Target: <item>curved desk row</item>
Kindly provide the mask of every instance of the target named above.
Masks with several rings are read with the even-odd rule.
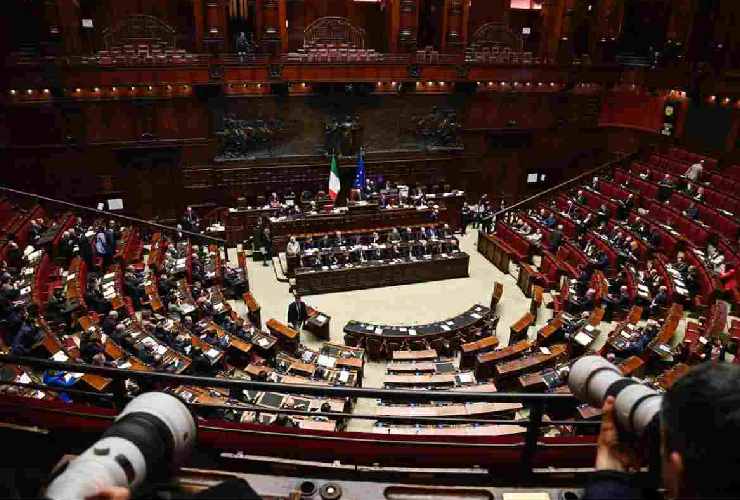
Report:
[[[370,261],[360,264],[326,267],[326,269],[300,268],[295,271],[295,291],[302,295],[309,295],[415,283],[457,278],[468,277],[469,255],[462,251],[449,254],[441,254],[413,260],[409,259],[395,259],[379,261]]]
[[[346,324],[343,330],[345,334],[345,344],[353,346],[364,346],[370,358],[377,359],[391,358],[394,351],[401,351],[409,348],[415,351],[422,351],[431,347],[438,352],[448,350],[445,343],[458,350],[463,343],[477,339],[480,335],[476,332],[491,315],[490,308],[480,305],[475,305],[463,313],[447,320],[420,325],[393,326],[351,321]]]

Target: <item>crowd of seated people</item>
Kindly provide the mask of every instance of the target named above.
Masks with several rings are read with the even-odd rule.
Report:
[[[18,233],[2,244],[0,300],[3,306],[0,321],[0,352],[135,370],[154,370],[199,375],[250,379],[265,370],[245,371],[250,365],[269,369],[277,356],[301,347],[283,343],[259,324],[237,314],[225,297],[241,297],[248,284],[242,281],[231,283],[225,279],[231,266],[222,260],[219,247],[192,244],[190,240],[142,230],[138,227],[65,216],[63,223],[40,217],[29,218]],[[83,383],[103,391],[109,381],[56,370],[34,372],[19,369],[19,380],[47,381],[50,387],[67,388]],[[252,402],[261,395],[229,394],[227,390],[219,395],[221,403],[238,405],[240,401]],[[32,397],[59,398],[66,402],[86,402],[65,392],[42,391],[31,393]],[[126,385],[130,396],[153,386],[128,380]],[[309,428],[318,424],[311,419],[287,419],[284,423]],[[189,209],[185,215],[193,220],[188,230],[197,229],[194,215]],[[345,384],[346,375],[337,370],[336,383]],[[198,397],[192,388],[190,402],[197,405]],[[56,236],[44,244],[46,232],[54,232]],[[45,298],[38,292],[42,289],[51,291]],[[313,383],[310,376],[301,383]],[[10,388],[11,393],[26,393]],[[202,393],[200,399],[212,397]],[[183,388],[170,388],[180,393]]]
[[[331,267],[358,264],[372,260],[418,259],[426,255],[447,254],[456,252],[459,248],[458,242],[448,224],[440,225],[436,224],[416,229],[409,227],[400,231],[395,227],[382,236],[377,232],[355,234],[346,238],[339,230],[332,235],[326,234],[315,241],[312,236],[299,241],[293,236],[288,245],[288,256],[298,256],[301,267]]]

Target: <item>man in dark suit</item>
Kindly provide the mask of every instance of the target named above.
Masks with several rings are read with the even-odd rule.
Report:
[[[555,229],[551,231],[550,236],[550,252],[556,253],[562,242],[563,238],[563,225],[558,225]]]
[[[288,323],[296,330],[300,331],[305,320],[308,319],[308,314],[306,305],[301,299],[299,295],[295,295],[295,301],[288,306]]]

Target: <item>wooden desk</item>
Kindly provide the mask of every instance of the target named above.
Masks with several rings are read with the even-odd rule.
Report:
[[[299,218],[285,219],[270,219],[270,225],[272,230],[273,248],[277,251],[284,251],[290,236],[311,233],[326,233],[334,231],[371,230],[384,227],[404,227],[412,225],[427,224],[432,222],[433,208],[418,209],[414,207],[390,207],[383,209],[378,208],[370,211],[355,211],[351,210],[341,213],[319,214],[310,214]],[[439,212],[441,220],[447,215],[445,207],[440,207]]]
[[[552,319],[537,332],[537,340],[540,345],[545,345],[559,337],[559,334],[563,326],[562,313],[560,313]]]
[[[385,376],[383,380],[384,385],[434,385],[455,384],[455,374],[429,374],[407,375],[391,374]]]
[[[432,360],[437,358],[438,354],[436,350],[430,349],[429,350],[415,351],[393,351],[392,356],[393,361],[411,361]]]
[[[494,349],[499,346],[499,341],[497,337],[493,336],[491,336],[472,342],[466,343],[461,346],[461,354],[460,369],[469,369],[474,367],[476,357],[479,353]]]
[[[330,336],[330,323],[331,317],[317,310],[310,306],[307,306],[307,309],[309,318],[304,323],[302,328],[314,334],[318,338],[324,340],[329,340]]]
[[[334,269],[326,269],[302,268],[295,270],[295,291],[302,295],[309,295],[372,288],[467,277],[468,273],[469,256],[463,252],[456,252],[445,257],[441,255],[434,255],[430,259],[402,260],[369,261],[362,264],[356,264],[351,267],[344,266]]]
[[[248,319],[257,329],[261,329],[261,306],[257,302],[251,292],[245,292],[242,297],[246,305],[248,313]]]
[[[389,405],[381,405],[377,407],[376,414],[379,419],[386,417],[408,417],[410,420],[418,417],[459,417],[468,416],[483,417],[489,415],[504,413],[512,413],[519,410],[524,406],[520,403],[455,403],[453,404],[429,405],[418,405],[414,406],[393,404]]]
[[[422,362],[393,362],[388,364],[386,369],[389,373],[396,372],[410,372],[414,373],[425,372],[436,372],[436,363],[429,361],[424,361]]]
[[[277,338],[279,343],[285,348],[291,351],[295,349],[300,341],[300,336],[299,332],[280,322],[272,318],[266,324],[269,331]]]
[[[510,327],[510,332],[509,345],[527,339],[527,333],[530,326],[534,323],[535,319],[533,313],[527,312],[515,323]]]
[[[397,325],[380,325],[351,321],[344,326],[345,342],[349,345],[358,345],[364,338],[368,356],[372,359],[378,359],[387,358],[392,352],[404,350],[408,345],[414,352],[425,351],[432,348],[435,352],[435,356],[440,352],[446,352],[450,345],[459,345],[465,334],[474,328],[485,323],[490,317],[490,309],[481,305],[475,305],[465,312],[450,319],[428,324],[403,326]]]
[[[519,376],[517,380],[520,389],[527,392],[539,392],[539,393],[548,391],[563,384],[563,382],[554,370],[547,368],[547,369],[534,373],[529,373]]]
[[[503,349],[482,353],[477,355],[475,372],[476,376],[479,380],[490,378],[493,373],[493,368],[495,364],[519,355],[529,349],[534,345],[530,340],[523,340],[507,347]]]
[[[478,251],[482,254],[502,272],[508,275],[509,271],[512,250],[507,245],[493,235],[489,235],[479,232],[477,245]]]
[[[567,350],[566,345],[562,344],[556,344],[548,347],[549,353],[541,352],[537,352],[525,357],[498,364],[494,367],[498,379],[502,379],[517,376],[524,372],[530,371],[537,368],[555,363],[566,354]]]
[[[535,281],[540,274],[534,267],[526,263],[521,263],[519,269],[519,274],[517,280],[517,285],[526,297],[532,297],[533,287]]]

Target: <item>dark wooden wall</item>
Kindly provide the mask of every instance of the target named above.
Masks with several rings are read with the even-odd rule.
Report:
[[[232,204],[238,196],[255,196],[268,191],[307,186],[325,189],[328,181],[328,160],[322,155],[324,119],[349,112],[360,117],[363,144],[367,147],[368,175],[414,183],[446,182],[468,191],[474,197],[484,193],[513,200],[527,193],[526,173],[534,170],[548,172],[552,182],[606,159],[606,136],[596,126],[597,115],[590,111],[593,97],[560,93],[536,95],[458,93],[447,95],[389,95],[339,99],[314,96],[201,99],[196,96],[171,100],[127,101],[102,100],[61,104],[16,105],[7,110],[7,122],[13,127],[0,127],[8,147],[2,152],[2,182],[92,205],[107,198],[122,197],[128,212],[144,216],[174,217],[186,203]],[[257,154],[257,159],[231,162],[214,161],[219,149],[216,134],[224,111],[244,119],[281,118],[290,130],[285,139],[275,144],[271,154]],[[414,134],[414,117],[424,116],[436,108],[455,109],[463,126],[463,151],[432,152],[419,146]],[[352,178],[354,159],[340,161],[347,181]]]

